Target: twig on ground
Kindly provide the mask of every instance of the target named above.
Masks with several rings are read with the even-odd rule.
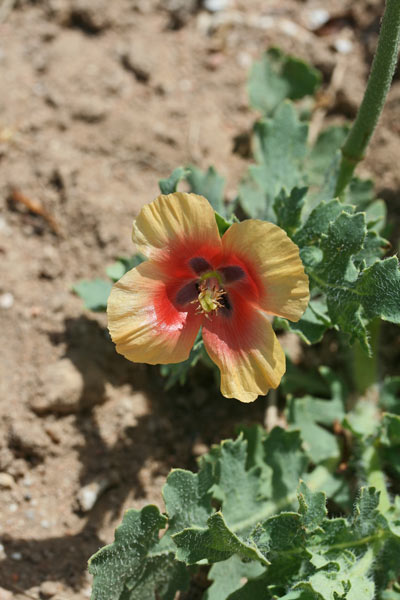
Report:
[[[31,212],[40,216],[47,222],[55,234],[61,237],[61,232],[59,227],[53,216],[47,211],[39,201],[31,199],[25,195],[19,190],[16,188],[11,189],[11,197],[14,202],[22,204]]]

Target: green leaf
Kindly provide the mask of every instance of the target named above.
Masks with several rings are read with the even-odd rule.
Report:
[[[240,205],[249,217],[259,219],[266,220],[270,222],[275,222],[276,219],[272,203],[271,196],[253,177],[251,169],[255,166],[250,166],[248,172],[248,173],[239,184],[239,190],[238,194]]]
[[[334,162],[336,153],[342,146],[348,134],[349,127],[345,125],[339,126],[331,126],[321,132],[318,136],[308,155],[305,168],[307,173],[309,185],[321,188],[325,181],[326,174]]]
[[[369,228],[372,227],[379,233],[384,227],[386,223],[387,211],[386,205],[384,201],[378,199],[367,206],[365,210],[367,224]]]
[[[106,268],[106,273],[113,281],[117,281],[128,271],[142,263],[145,259],[145,257],[139,253],[137,253],[131,257],[118,257],[117,261],[111,265]]]
[[[217,562],[226,560],[235,554],[244,560],[255,560],[265,565],[269,564],[261,552],[257,548],[254,543],[245,541],[238,536],[228,527],[222,514],[218,511],[208,519],[207,528],[200,528],[194,527],[188,528],[172,536],[173,540],[179,548],[176,555],[179,560],[189,565],[194,564],[204,559],[210,562]]]
[[[300,247],[317,244],[319,243],[322,235],[327,233],[331,224],[333,223],[342,212],[353,213],[353,207],[341,203],[336,199],[319,204],[310,214],[300,230],[295,234],[294,239],[295,243]]]
[[[173,193],[177,191],[178,185],[181,180],[186,178],[188,174],[188,170],[183,167],[177,167],[168,178],[162,179],[159,180],[159,186],[161,193],[166,195]]]
[[[247,442],[239,438],[235,441],[226,441],[221,444],[220,451],[215,468],[217,482],[213,487],[213,494],[222,504],[224,516],[228,525],[235,531],[240,531],[244,536],[254,526],[257,515],[264,505],[264,500],[260,495],[260,469],[256,466],[247,469]],[[247,507],[246,514],[252,517],[247,524],[247,519],[243,520],[243,506]]]
[[[294,323],[285,319],[280,318],[276,318],[274,322],[276,327],[281,327],[286,330],[296,333],[300,336],[302,340],[308,344],[313,344],[320,341],[327,330],[332,327],[332,323],[327,313],[327,308],[326,303],[322,299],[310,300],[308,307],[299,321]]]
[[[269,116],[285,98],[296,100],[315,93],[321,82],[321,73],[303,61],[290,55],[286,55],[277,48],[270,48],[260,59],[253,64],[250,74],[248,88],[251,105]]]
[[[354,177],[344,192],[344,200],[348,203],[356,206],[358,210],[363,211],[375,200],[374,189],[374,185],[372,180],[361,180],[360,178]]]
[[[223,216],[227,216],[227,208],[224,202],[224,194],[225,178],[218,174],[214,167],[210,166],[206,172],[204,172],[191,164],[187,168],[187,172],[186,179],[189,183],[191,192],[204,196],[210,203],[216,212]]]
[[[227,221],[226,219],[216,212],[215,213],[215,217],[217,224],[220,236],[222,237],[223,235],[229,228],[233,223],[232,221]]]
[[[264,444],[265,458],[265,463],[271,467],[273,473],[272,482],[273,487],[272,496],[277,503],[279,507],[284,508],[288,503],[288,499],[294,499],[296,490],[301,476],[304,472],[308,463],[308,460],[302,448],[302,441],[298,431],[285,431],[279,427],[275,427],[266,439]]]
[[[395,377],[386,377],[383,383],[382,388],[380,394],[380,404],[383,409],[391,413],[400,414],[400,375]]]
[[[76,294],[82,298],[87,309],[95,311],[103,311],[107,308],[107,303],[112,287],[112,282],[98,278],[93,280],[82,280],[74,285],[72,289]]]
[[[400,478],[400,416],[388,413],[385,413],[383,417],[380,434],[380,447],[381,459],[390,473],[395,475],[396,478]]]
[[[161,365],[160,370],[162,376],[167,378],[164,387],[165,391],[170,389],[177,384],[183,385],[186,381],[188,373],[192,367],[194,367],[200,360],[204,360],[205,353],[203,341],[201,337],[201,333],[199,332],[193,347],[189,355],[188,359],[180,363],[173,364]]]
[[[277,224],[286,231],[291,238],[300,225],[301,221],[301,213],[304,203],[304,199],[307,192],[308,188],[298,188],[296,187],[291,190],[289,196],[283,188],[276,198],[274,204],[274,209],[277,219]]]
[[[164,600],[173,600],[177,590],[187,588],[188,581],[184,565],[174,562],[174,555],[164,551],[157,551],[159,530],[166,526],[167,518],[159,513],[158,507],[148,505],[140,511],[132,510],[127,512],[121,525],[115,532],[115,541],[97,552],[89,561],[89,572],[94,575],[92,600],[118,600],[122,597],[127,600],[156,600],[157,593]]]
[[[249,216],[256,218],[261,218],[270,212],[277,194],[284,188],[289,194],[294,187],[302,187],[304,183],[304,175],[302,171],[302,164],[307,152],[306,144],[308,131],[307,125],[300,122],[291,103],[285,101],[277,110],[273,118],[262,120],[255,124],[253,141],[254,145],[254,154],[258,164],[250,166],[247,178],[239,191],[239,199],[242,207]],[[261,206],[261,196],[265,197],[264,207]],[[254,204],[254,198],[258,200]]]
[[[163,495],[169,520],[168,534],[171,535],[191,525],[204,526],[210,516],[213,512],[211,501],[212,496],[210,489],[213,483],[211,468],[207,462],[203,461],[200,469],[198,473],[194,474],[189,471],[178,469],[173,470],[168,476],[167,481],[163,489]]]
[[[219,600],[226,599],[231,594],[242,587],[243,583],[242,578],[253,579],[264,573],[264,567],[258,562],[244,562],[236,555],[234,555],[226,561],[219,562],[213,565],[208,575],[208,579],[214,582],[206,591],[202,600]]]
[[[338,440],[334,434],[325,428],[333,425],[335,421],[341,422],[344,415],[344,411],[343,400],[338,398],[329,400],[320,399],[309,396],[305,396],[302,398],[291,398],[288,403],[287,414],[288,422],[292,428],[299,428],[304,441],[306,450],[311,460],[316,464],[329,459],[339,459],[341,452]]]
[[[312,492],[302,480],[299,486],[298,496],[299,504],[299,511],[302,516],[301,520],[304,527],[311,532],[320,527],[320,526],[327,515],[326,502],[326,495],[322,492]]]

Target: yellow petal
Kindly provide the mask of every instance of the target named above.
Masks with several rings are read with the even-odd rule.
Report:
[[[152,364],[164,364],[181,362],[187,359],[199,329],[201,318],[194,314],[194,308],[190,307],[190,311],[177,309],[171,302],[166,278],[158,266],[149,262],[144,262],[124,275],[113,287],[108,302],[107,310],[109,331],[119,353],[134,362],[142,362]]]
[[[259,306],[270,314],[286,318],[292,321],[299,321],[309,302],[309,286],[297,245],[292,242],[284,230],[274,224],[262,221],[250,219],[237,224],[233,224],[225,233],[222,239],[224,251],[235,254],[249,267],[249,271],[253,271],[256,279],[258,279],[260,291]]]
[[[155,200],[142,208],[133,225],[133,240],[136,244],[139,252],[150,258],[157,259],[164,258],[173,248],[182,254],[185,250],[190,251],[204,246],[221,248],[221,243],[213,209],[205,198],[196,194],[176,192],[168,195],[161,195]]]
[[[221,375],[221,392],[225,397],[238,399],[243,402],[252,402],[260,395],[265,395],[270,388],[276,388],[279,384],[286,367],[284,352],[275,335],[267,316],[254,308],[254,313],[246,325],[245,334],[237,334],[235,324],[226,319],[215,317],[208,322],[204,322],[202,333],[206,350],[210,357],[219,367]]]

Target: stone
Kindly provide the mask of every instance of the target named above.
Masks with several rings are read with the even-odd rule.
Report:
[[[13,598],[13,593],[8,590],[4,588],[0,587],[0,600],[12,600]]]
[[[230,0],[203,0],[203,5],[205,9],[211,12],[217,12],[228,9],[229,8],[230,2]]]
[[[40,586],[39,590],[41,598],[45,598],[45,599],[54,597],[62,591],[62,587],[60,583],[55,581],[44,581]]]
[[[41,423],[36,420],[27,421],[22,422],[16,419],[10,426],[9,434],[10,446],[23,456],[30,458],[31,456],[38,457],[43,459],[47,453],[50,441],[42,427]]]
[[[97,367],[87,362],[82,367],[82,373],[69,358],[63,358],[56,363],[46,366],[41,375],[41,389],[39,393],[30,399],[30,405],[33,410],[38,413],[52,412],[64,414],[73,413],[102,402],[105,398],[105,391],[102,373]]]
[[[99,498],[107,489],[118,483],[118,476],[116,472],[112,472],[106,477],[101,477],[82,487],[77,494],[77,501],[78,509],[84,513],[88,512],[92,509]]]
[[[0,489],[11,489],[15,486],[15,482],[13,478],[10,474],[4,472],[0,472]]]
[[[13,306],[14,302],[14,297],[12,293],[8,292],[7,292],[0,295],[0,308],[5,309],[9,309]]]
[[[109,111],[108,106],[99,98],[92,96],[80,98],[73,103],[71,107],[71,115],[74,119],[83,121],[87,123],[97,123],[105,119]]]
[[[1,447],[0,450],[0,471],[4,471],[8,470],[8,468],[12,463],[13,459],[13,455],[12,453],[8,447]]]

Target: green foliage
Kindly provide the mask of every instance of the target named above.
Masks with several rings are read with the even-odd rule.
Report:
[[[321,73],[305,62],[295,57],[285,54],[277,48],[271,48],[264,53],[261,59],[253,64],[250,74],[248,85],[249,96],[252,107],[260,111],[266,115],[270,115],[285,98],[296,100],[315,93],[321,82]]]
[[[187,177],[189,171],[183,167],[177,167],[168,178],[162,179],[159,180],[159,186],[161,193],[166,195],[177,191],[178,186],[179,182]]]
[[[310,280],[311,300],[309,307],[302,319],[296,324],[277,322],[286,328],[298,332],[308,343],[314,343],[322,337],[327,328],[335,327],[347,334],[352,342],[357,338],[365,349],[369,350],[367,325],[376,317],[400,324],[400,274],[396,257],[379,260],[387,243],[375,230],[369,229],[365,212],[354,212],[355,207],[335,200],[321,202],[298,226],[299,220],[297,215],[294,225],[285,219],[282,206],[275,202],[278,224],[285,228],[299,247],[306,270]],[[295,188],[285,202],[287,213],[294,215],[299,213],[298,192]]]
[[[248,174],[241,183],[239,190],[239,200],[242,207],[249,216],[253,218],[274,220],[272,214],[272,209],[275,199],[282,189],[290,193],[294,187],[302,187],[305,182],[302,165],[307,153],[307,143],[308,125],[300,122],[292,105],[288,102],[284,102],[278,108],[272,119],[263,119],[255,124],[253,141],[254,153],[257,164],[249,167]]]
[[[221,215],[226,216],[226,210],[223,193],[224,193],[225,180],[222,176],[218,174],[214,167],[210,166],[206,172],[192,165],[188,166],[188,172],[186,179],[190,187],[190,191],[196,194],[202,195],[207,198],[214,210]]]
[[[94,311],[102,311],[106,310],[108,298],[110,294],[112,286],[111,282],[107,280],[97,278],[93,280],[82,280],[74,285],[72,289],[75,293],[81,297],[84,302],[85,308]]]
[[[118,281],[125,273],[138,265],[145,260],[145,257],[138,253],[130,257],[118,257],[117,261],[106,268],[106,272],[109,278],[114,281]]]
[[[122,525],[117,529],[114,543],[100,550],[90,561],[89,570],[94,575],[93,600],[170,599],[177,590],[187,589],[189,573],[205,564],[213,564],[208,576],[211,584],[203,596],[203,600],[282,599],[305,598],[325,600],[372,598],[382,593],[400,573],[400,497],[383,509],[379,494],[374,487],[362,487],[352,513],[347,517],[333,518],[328,516],[325,493],[320,489],[324,484],[319,467],[308,473],[310,462],[298,431],[285,431],[277,427],[268,434],[259,427],[245,428],[236,441],[228,440],[213,448],[200,460],[198,474],[182,470],[171,471],[164,489],[165,517],[153,506],[127,512]],[[382,423],[378,437],[383,447],[388,439],[400,441],[400,417],[387,414]],[[338,381],[329,373],[325,373],[331,380],[331,387],[339,394]],[[158,531],[167,526],[167,530],[159,541]],[[318,417],[313,420],[328,423],[329,419]],[[341,415],[339,407],[335,414]]]
[[[129,270],[135,267],[145,259],[141,254],[137,253],[131,257],[119,257],[116,262],[106,268],[106,272],[110,280],[98,278],[91,280],[82,280],[74,285],[72,289],[84,302],[85,308],[94,311],[105,311],[107,307],[107,303],[112,287],[112,281],[117,281]]]

